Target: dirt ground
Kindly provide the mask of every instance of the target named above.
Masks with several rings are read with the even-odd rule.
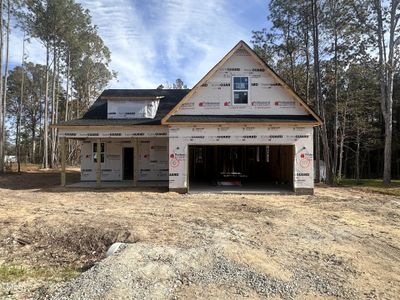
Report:
[[[199,274],[194,274],[175,289],[170,296],[186,299],[195,298],[259,298],[290,299],[295,298],[394,299],[400,296],[400,198],[356,189],[317,187],[314,196],[270,195],[222,195],[204,194],[182,195],[174,193],[143,190],[80,190],[58,187],[59,175],[52,172],[27,171],[20,175],[9,174],[0,177],[0,298],[11,299],[40,298],[59,285],[59,281],[69,280],[104,257],[104,253],[113,242],[118,241],[153,247],[169,247],[175,253],[192,253],[184,264],[202,265],[206,270],[216,266],[208,266],[207,249],[218,252],[218,265],[231,276],[216,270],[212,278],[206,280]],[[265,291],[261,286],[274,281],[279,289]],[[71,171],[68,175],[69,180],[77,180],[79,173]]]

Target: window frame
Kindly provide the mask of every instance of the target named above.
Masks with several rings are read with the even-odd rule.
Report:
[[[100,148],[103,148],[104,152],[100,151],[100,163],[103,164],[105,163],[106,144],[105,142],[101,142],[100,144]],[[95,154],[97,156],[97,151],[94,151],[94,148],[97,147],[97,142],[92,142],[92,163],[97,164],[97,157],[95,158]],[[103,156],[103,161],[101,161],[101,159]],[[101,146],[104,145],[103,147]],[[96,161],[94,160],[96,159]]]
[[[251,85],[249,76],[232,76],[232,105],[239,106],[245,106],[249,105],[250,101],[250,87]],[[236,78],[247,78],[247,85],[248,85],[246,90],[239,90],[235,89],[235,85],[234,80]],[[247,90],[247,103],[235,103],[235,92],[246,92]]]

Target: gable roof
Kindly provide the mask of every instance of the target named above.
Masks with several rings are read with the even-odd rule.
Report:
[[[187,89],[108,89],[103,91],[96,101],[92,104],[87,112],[81,118],[58,123],[54,125],[55,127],[72,126],[96,126],[109,125],[114,126],[137,125],[161,125],[161,119],[190,91]],[[159,98],[160,100],[158,109],[156,115],[153,119],[148,118],[138,119],[107,119],[107,110],[108,106],[107,101],[108,99],[129,100],[139,100],[148,99],[150,98]]]
[[[322,124],[322,120],[318,114],[308,105],[305,102],[268,64],[252,49],[242,40],[234,47],[212,68],[177,104],[176,106],[163,117],[161,123],[163,124],[176,123],[176,118],[171,118],[176,111],[185,103],[190,99],[197,90],[213,76],[222,65],[230,59],[237,50],[243,48],[249,52],[253,58],[264,66],[266,70],[275,80],[281,84],[284,89],[292,95],[295,100],[296,100],[309,112],[313,119],[315,124],[318,125]],[[252,123],[251,119],[247,122]],[[273,120],[269,122],[274,123]],[[239,118],[241,116],[235,116]],[[271,116],[265,116],[267,118]],[[187,122],[193,122],[188,120]]]

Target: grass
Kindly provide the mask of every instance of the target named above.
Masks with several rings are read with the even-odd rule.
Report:
[[[400,180],[392,180],[392,184],[388,186],[384,185],[382,179],[362,179],[358,182],[354,179],[344,179],[340,182],[340,186],[359,188],[372,192],[389,195],[400,196]]]
[[[69,267],[35,267],[19,265],[8,265],[4,264],[0,266],[0,282],[23,281],[23,280],[34,279],[36,280],[39,279],[50,281],[64,281],[72,279],[78,276],[80,273],[79,271],[73,268]]]

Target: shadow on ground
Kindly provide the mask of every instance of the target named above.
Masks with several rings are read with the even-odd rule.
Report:
[[[66,174],[67,180],[67,187],[61,187],[60,184],[61,179],[59,170],[39,170],[35,171],[24,171],[19,174],[16,172],[10,172],[0,175],[0,189],[17,190],[31,190],[33,189],[42,192],[76,192],[87,191],[103,193],[106,192],[120,191],[149,192],[167,192],[168,188],[158,187],[149,187],[113,186],[94,187],[90,186],[86,187],[70,187],[69,185],[80,182],[80,174],[79,170],[68,170]]]

